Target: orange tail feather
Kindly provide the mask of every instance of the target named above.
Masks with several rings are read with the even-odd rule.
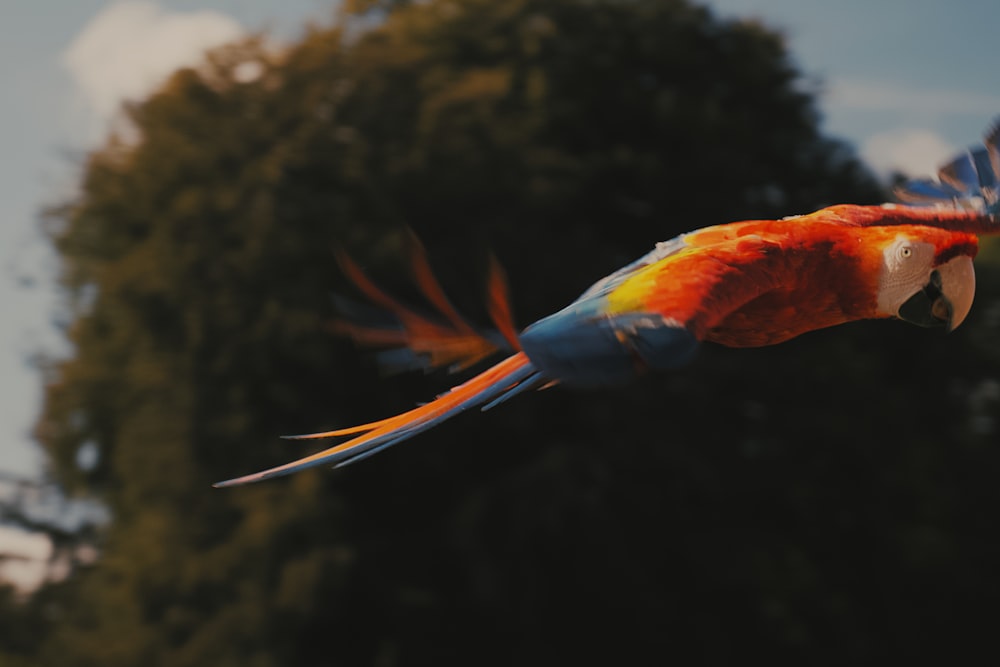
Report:
[[[362,434],[338,445],[289,463],[259,472],[217,483],[216,487],[234,486],[286,475],[315,466],[327,464],[339,467],[355,462],[425,431],[471,407],[482,406],[486,409],[522,391],[536,386],[544,381],[524,353],[517,353],[464,383],[426,404],[396,416],[362,425],[320,433],[293,437],[297,439],[321,438],[346,435]]]

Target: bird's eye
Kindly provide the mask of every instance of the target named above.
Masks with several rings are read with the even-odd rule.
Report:
[[[911,257],[913,251],[911,247],[903,245],[899,249],[898,254],[901,259],[906,259]]]

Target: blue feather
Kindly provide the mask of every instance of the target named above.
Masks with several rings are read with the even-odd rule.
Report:
[[[896,189],[897,198],[905,203],[921,206],[944,206],[967,210],[979,211],[990,216],[1000,216],[1000,137],[1000,117],[986,132],[982,146],[975,146],[960,154],[939,169],[937,181],[929,179],[914,179],[903,184]]]
[[[996,188],[998,183],[998,177],[993,165],[990,153],[985,147],[973,150],[971,154],[978,176],[980,188],[984,190],[991,188]]]
[[[962,193],[949,185],[924,178],[911,180],[903,184],[896,189],[896,196],[904,202],[916,205],[930,205],[950,202],[960,197]]]
[[[977,169],[970,153],[966,152],[957,156],[939,169],[938,176],[941,182],[949,185],[959,191],[962,196],[971,196],[979,190],[979,177]]]
[[[540,372],[549,377],[559,378],[561,383],[577,386],[608,386],[624,384],[647,370],[668,370],[682,366],[693,358],[698,346],[698,340],[689,330],[658,315],[645,313],[630,313],[608,316],[605,309],[606,302],[602,297],[578,302],[529,326],[520,336],[523,349]]]

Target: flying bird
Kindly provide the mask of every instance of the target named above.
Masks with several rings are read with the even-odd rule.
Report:
[[[450,303],[432,273],[422,248],[414,239],[411,261],[416,283],[439,314],[436,319],[411,310],[381,290],[346,255],[339,258],[346,274],[378,309],[378,314],[345,299],[338,300],[344,319],[334,324],[337,330],[363,344],[387,347],[380,359],[388,368],[466,368],[502,351],[505,359],[433,400],[407,412],[367,424],[288,438],[307,439],[354,436],[339,444],[293,462],[216,484],[221,487],[250,483],[321,465],[346,466],[415,436],[474,406],[486,410],[523,392],[556,384],[587,387],[619,385],[649,371],[669,371],[690,362],[703,341],[742,348],[777,344],[810,331],[861,319],[896,318],[927,327],[957,328],[971,309],[975,290],[974,260],[980,234],[1000,233],[1000,124],[993,124],[982,144],[962,153],[939,170],[937,179],[911,180],[896,191],[901,203],[872,206],[839,205],[779,220],[752,220],[707,227],[658,244],[652,251],[594,284],[569,305],[518,332],[512,320],[502,269],[491,260],[487,305],[496,330],[482,331],[467,323]]]

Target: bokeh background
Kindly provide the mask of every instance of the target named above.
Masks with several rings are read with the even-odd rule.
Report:
[[[401,411],[456,382],[443,374],[382,377],[370,355],[331,335],[331,292],[351,292],[332,257],[344,247],[382,284],[415,299],[405,264],[407,228],[421,236],[451,297],[474,320],[486,322],[482,296],[489,252],[507,265],[517,317],[522,324],[562,306],[596,279],[677,233],[713,223],[807,212],[826,204],[883,202],[892,178],[923,173],[978,136],[1000,109],[1000,74],[992,47],[1000,9],[993,3],[865,2],[552,0],[385,2],[19,2],[1,23],[3,106],[0,367],[0,484],[4,526],[0,531],[0,660],[11,665],[317,665],[558,664],[593,660],[720,665],[751,658],[798,664],[918,662],[995,654],[998,469],[996,419],[1000,403],[1000,270],[988,241],[977,264],[980,294],[967,324],[949,337],[887,321],[821,331],[768,350],[705,349],[692,367],[614,391],[547,391],[460,419],[358,466],[221,491],[210,483],[290,459],[302,450],[277,435],[349,425]]]

